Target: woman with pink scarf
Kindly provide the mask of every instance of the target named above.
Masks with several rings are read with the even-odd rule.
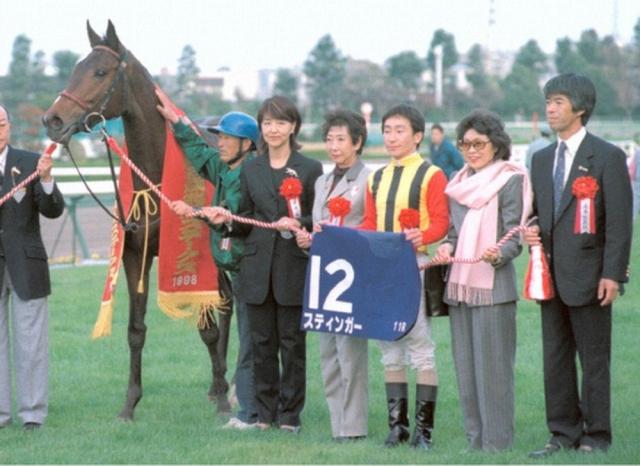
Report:
[[[512,444],[514,433],[514,367],[516,344],[516,303],[518,296],[513,260],[522,250],[519,238],[514,238],[498,249],[495,245],[498,240],[511,229],[524,221],[531,211],[532,193],[526,169],[509,161],[511,140],[498,116],[488,111],[480,110],[467,115],[457,126],[458,144],[466,163],[450,181],[445,192],[449,198],[451,221],[447,239],[438,247],[437,255],[443,257],[468,258],[483,257],[481,262],[472,264],[454,263],[449,270],[445,300],[450,306],[450,323],[452,338],[452,347],[466,434],[471,448],[493,451],[509,448]]]

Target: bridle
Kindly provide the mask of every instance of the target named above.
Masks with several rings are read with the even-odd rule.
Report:
[[[95,45],[92,49],[106,52],[110,54],[118,60],[118,67],[109,87],[98,103],[93,105],[85,100],[73,94],[65,88],[58,96],[70,100],[86,112],[76,121],[76,125],[81,122],[90,133],[88,126],[88,118],[94,114],[101,117],[112,97],[119,82],[123,79],[126,66],[127,51],[125,48],[121,55],[105,45]]]
[[[125,231],[136,231],[139,226],[135,223],[126,221],[119,191],[112,154],[106,139],[108,135],[105,129],[105,118],[103,114],[112,97],[119,82],[123,80],[126,67],[127,50],[125,48],[121,55],[105,45],[95,45],[92,50],[104,51],[115,57],[118,61],[118,67],[109,87],[98,103],[93,105],[65,89],[58,96],[70,100],[85,111],[75,123],[75,125],[83,125],[87,132],[93,132],[88,121],[93,116],[98,117],[102,122],[102,126],[101,131],[107,151],[112,181],[114,185],[114,189],[118,213],[117,217],[111,212],[91,189],[86,179],[82,174],[76,161],[67,143],[63,144],[78,173],[81,180],[90,194],[96,202],[107,214],[121,225]]]

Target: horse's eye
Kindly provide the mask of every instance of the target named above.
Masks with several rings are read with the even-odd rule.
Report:
[[[98,77],[103,77],[107,75],[107,71],[103,69],[97,69],[95,72],[95,76]]]

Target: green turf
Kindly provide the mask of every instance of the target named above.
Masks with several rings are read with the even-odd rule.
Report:
[[[370,344],[369,378],[370,386],[369,439],[356,444],[335,444],[331,439],[328,415],[321,387],[317,337],[313,333],[308,336],[307,401],[302,417],[303,431],[298,437],[278,432],[239,432],[220,429],[225,419],[216,418],[214,406],[207,401],[206,393],[210,382],[210,370],[205,349],[192,325],[167,319],[154,304],[149,307],[147,340],[144,355],[144,396],[137,408],[133,424],[115,419],[123,403],[128,375],[128,349],[126,341],[127,297],[121,279],[112,337],[93,342],[89,336],[97,313],[106,267],[98,266],[57,269],[52,272],[54,293],[50,300],[50,412],[45,428],[33,433],[24,433],[17,423],[0,431],[0,463],[441,463],[534,463],[527,458],[528,452],[543,445],[548,437],[545,427],[539,310],[535,304],[521,300],[518,313],[518,345],[516,367],[516,440],[512,450],[495,454],[467,452],[452,363],[448,322],[446,318],[434,320],[440,381],[434,448],[431,452],[416,452],[405,446],[388,451],[382,446],[386,433],[386,409],[379,351],[374,343]],[[583,455],[573,452],[561,453],[548,460],[555,463],[640,463],[640,425],[637,420],[640,394],[637,364],[640,290],[632,281],[625,296],[616,303],[613,333],[613,403],[612,410],[614,443],[608,454]],[[229,354],[236,355],[235,326]],[[634,270],[640,262],[637,246],[632,260]],[[518,262],[521,273],[527,258],[522,256]]]

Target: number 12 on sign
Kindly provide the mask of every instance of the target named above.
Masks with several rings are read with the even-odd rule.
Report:
[[[336,259],[329,263],[323,270],[330,275],[340,272],[344,272],[344,277],[328,292],[321,309],[325,311],[330,311],[351,314],[353,305],[351,302],[343,301],[339,299],[353,284],[355,277],[354,269],[350,262],[344,259]],[[320,285],[322,277],[321,262],[321,257],[317,255],[312,255],[310,259],[309,308],[315,310],[319,309],[320,297]]]

